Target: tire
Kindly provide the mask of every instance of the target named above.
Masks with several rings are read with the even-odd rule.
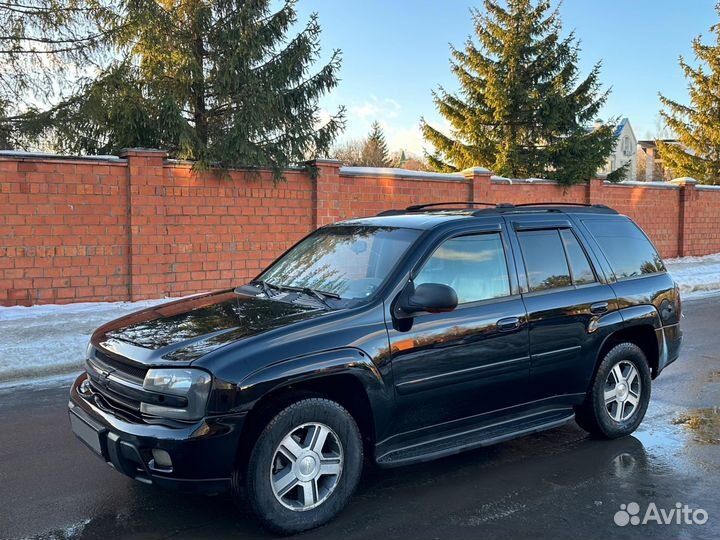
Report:
[[[599,365],[584,403],[576,408],[576,422],[584,429],[593,435],[602,438],[613,439],[629,435],[636,430],[644,418],[650,398],[651,388],[651,372],[646,358],[642,350],[633,343],[624,342],[617,345],[607,352]],[[606,404],[606,394],[609,400]]]
[[[278,534],[293,534],[320,526],[330,521],[345,507],[359,483],[363,462],[363,446],[360,432],[354,419],[347,410],[334,401],[316,397],[300,400],[287,406],[274,416],[260,434],[250,454],[245,479],[245,497],[253,512],[265,528]]]

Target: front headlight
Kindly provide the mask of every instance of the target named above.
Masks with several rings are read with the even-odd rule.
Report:
[[[203,417],[211,387],[212,379],[211,375],[204,371],[190,368],[170,368],[166,369],[150,369],[145,376],[143,384],[143,389],[158,395],[158,401],[162,401],[162,395],[184,398],[187,402],[185,406],[171,406],[154,403],[141,402],[140,408],[142,413],[150,415],[182,420],[196,420]]]

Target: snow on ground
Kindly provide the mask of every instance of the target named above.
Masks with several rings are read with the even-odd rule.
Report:
[[[681,293],[684,298],[720,291],[720,253],[700,257],[692,256],[665,260],[666,266],[673,277],[680,285]]]
[[[104,323],[128,313],[165,302],[170,299],[148,301],[108,303],[85,303],[62,305],[42,305],[30,307],[0,307],[0,389],[29,384],[57,384],[68,380],[70,375],[81,372],[86,345],[93,330]],[[666,264],[674,279],[679,282],[683,296],[690,297],[720,291],[720,253],[701,257],[688,257],[665,260]]]
[[[31,378],[55,381],[64,376],[81,371],[86,347],[91,333],[102,324],[131,312],[163,303],[169,299],[147,301],[107,303],[83,303],[63,305],[41,305],[29,307],[0,307],[0,388],[15,385]]]

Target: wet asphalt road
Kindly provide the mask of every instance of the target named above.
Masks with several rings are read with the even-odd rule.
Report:
[[[331,524],[301,536],[314,539],[391,538],[537,538],[720,538],[720,296],[685,302],[685,342],[683,354],[653,385],[653,396],[646,419],[635,436],[613,441],[590,440],[575,424],[427,464],[389,470],[366,470],[362,485],[347,509]],[[85,539],[133,538],[138,539],[269,538],[250,517],[224,497],[189,497],[167,492],[126,479],[96,458],[71,434],[65,410],[66,387],[0,394],[0,538]],[[641,518],[650,502],[667,512],[680,503],[705,510],[709,517],[705,525],[656,524],[617,526],[613,519],[621,504],[639,503]]]

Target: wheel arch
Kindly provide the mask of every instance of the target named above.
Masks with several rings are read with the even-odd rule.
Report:
[[[378,416],[381,412],[387,399],[387,387],[378,368],[365,353],[356,349],[343,349],[287,360],[264,368],[248,376],[239,384],[245,396],[248,413],[238,449],[238,459],[241,466],[245,463],[256,439],[275,414],[291,403],[307,397],[325,397],[338,403],[350,413],[358,424],[366,449],[372,449],[376,440]]]
[[[620,343],[627,342],[635,344],[643,351],[654,378],[658,371],[660,356],[660,345],[657,334],[657,329],[649,321],[645,320],[626,325],[618,329],[607,336],[600,347],[596,360],[595,372],[607,353],[614,347]]]

